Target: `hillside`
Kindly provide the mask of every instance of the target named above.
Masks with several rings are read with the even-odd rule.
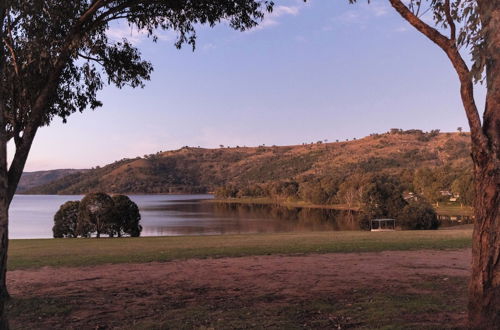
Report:
[[[86,171],[87,170],[71,169],[57,169],[55,170],[40,171],[28,172],[24,172],[20,180],[17,191],[19,193],[23,193],[35,187],[41,186],[60,179],[68,175]]]
[[[347,177],[356,173],[387,173],[397,175],[403,175],[421,167],[430,167],[449,166],[459,169],[469,168],[471,163],[469,155],[469,136],[465,134],[432,132],[391,130],[389,133],[372,135],[358,140],[329,143],[320,143],[292,146],[275,146],[243,147],[212,149],[185,147],[178,150],[163,152],[135,159],[124,159],[100,168],[69,174],[46,184],[42,184],[36,187],[34,183],[30,183],[31,188],[22,191],[31,194],[80,194],[92,191],[103,191],[115,193],[172,193],[177,192],[188,193],[212,191],[218,187],[229,184],[238,186],[287,180],[305,181],[312,177],[317,178],[332,176]]]

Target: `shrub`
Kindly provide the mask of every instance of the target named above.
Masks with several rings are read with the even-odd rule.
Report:
[[[54,217],[54,225],[52,229],[54,238],[74,238],[78,236],[77,228],[78,222],[78,217],[80,202],[78,201],[69,201],[61,205]]]
[[[403,229],[418,230],[433,229],[437,229],[441,224],[437,217],[437,215],[435,211],[431,205],[424,201],[420,200],[418,201],[414,201],[405,206],[401,212],[398,217],[398,222]]]

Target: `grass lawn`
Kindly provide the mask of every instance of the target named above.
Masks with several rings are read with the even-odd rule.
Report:
[[[277,329],[389,329],[397,330],[410,329],[426,330],[466,329],[466,325],[451,319],[450,315],[461,313],[465,315],[467,300],[463,294],[467,289],[467,279],[459,277],[450,277],[445,281],[437,277],[425,277],[419,282],[413,282],[409,285],[393,287],[385,291],[369,289],[354,290],[342,297],[324,296],[311,300],[301,301],[291,304],[273,304],[273,299],[279,299],[271,295],[247,302],[235,301],[230,298],[222,303],[206,306],[202,305],[165,312],[160,320],[138,322],[132,329],[238,329],[253,328],[264,329],[268,328]]]
[[[448,205],[441,203],[439,206],[435,207],[436,211],[439,215],[447,215],[451,216],[462,215],[471,216],[474,214],[474,210],[471,206]]]
[[[451,230],[425,231],[402,231],[377,233],[352,231],[237,235],[160,237],[81,239],[45,239],[11,240],[9,252],[9,270],[36,268],[47,266],[62,267],[89,266],[110,263],[137,263],[157,261],[168,261],[177,259],[248,256],[253,255],[352,252],[372,252],[392,250],[445,249],[467,248],[471,245],[472,229],[455,229]]]

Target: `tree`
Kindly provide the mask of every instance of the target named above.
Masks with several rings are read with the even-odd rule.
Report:
[[[186,43],[194,47],[196,39],[195,26],[199,24],[213,26],[223,21],[236,30],[243,30],[256,26],[263,17],[263,11],[272,9],[272,2],[261,0],[174,0],[170,1],[152,0],[84,0],[66,1],[44,0],[0,0],[0,37],[1,43],[0,62],[0,298],[7,297],[6,274],[8,243],[8,210],[22,173],[34,139],[39,127],[49,125],[54,118],[60,118],[64,121],[74,112],[97,108],[102,105],[95,94],[106,84],[113,84],[120,88],[124,86],[142,87],[153,69],[151,63],[143,60],[138,50],[127,40],[114,41],[109,39],[106,33],[110,23],[121,20],[137,30],[144,31],[156,42],[158,30],[172,30],[178,33],[177,48]],[[15,151],[11,165],[7,166],[7,144],[10,140],[14,142]]]
[[[414,176],[413,185],[418,193],[426,197],[430,201],[435,202],[439,202],[442,197],[440,191],[446,189],[444,185],[440,181],[437,177],[437,170],[426,167],[423,167],[416,170]]]
[[[364,204],[361,209],[360,227],[365,228],[369,228],[369,220],[376,218],[393,218],[397,219],[401,211],[407,204],[402,195],[403,189],[398,179],[394,177],[386,175],[377,175],[372,178],[364,190],[363,199]]]
[[[408,23],[442,49],[450,61],[458,76],[460,87],[460,94],[470,129],[472,151],[471,154],[474,166],[475,204],[475,222],[473,234],[472,261],[472,274],[469,287],[469,326],[475,329],[494,329],[500,324],[500,150],[500,0],[389,0],[390,4]],[[474,96],[474,84],[479,81],[486,83],[486,99],[482,122]],[[421,16],[429,11],[433,15],[434,24],[426,23]],[[468,61],[463,54],[469,50],[471,66],[467,65]],[[352,4],[358,0],[349,0]]]
[[[403,208],[398,216],[398,224],[400,224],[403,229],[416,230],[437,229],[440,225],[440,221],[438,220],[436,212],[431,205],[427,202],[421,199],[417,201],[412,201],[407,205]]]
[[[137,204],[132,201],[128,196],[122,195],[113,195],[112,198],[114,202],[114,210],[115,220],[111,228],[112,232],[111,234],[120,237],[125,234],[134,237],[139,237],[143,227],[139,224],[141,217]]]
[[[78,235],[77,227],[78,225],[78,217],[80,202],[78,201],[68,201],[61,206],[55,215],[54,218],[53,234],[54,238],[64,238],[62,237],[76,238]]]
[[[116,215],[114,207],[115,207],[113,199],[108,195],[104,193],[89,193],[81,200],[78,217],[78,229],[77,229],[79,236],[88,237],[95,232],[97,238],[100,238],[100,234],[107,234],[111,236],[113,235],[113,227],[116,222]]]
[[[475,193],[474,189],[473,180],[473,176],[468,172],[465,171],[459,175],[452,184],[451,188],[453,193],[459,195],[458,199],[461,204],[469,205],[473,205]]]
[[[340,186],[337,195],[338,200],[346,204],[348,210],[352,210],[352,206],[356,201],[356,199],[359,195],[358,190],[354,187],[350,181],[344,181]]]

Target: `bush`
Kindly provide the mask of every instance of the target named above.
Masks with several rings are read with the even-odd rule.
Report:
[[[414,230],[437,229],[441,224],[437,217],[436,213],[432,206],[428,203],[420,200],[420,201],[411,202],[403,208],[401,212],[398,217],[398,224],[404,229]]]
[[[78,217],[80,202],[78,201],[69,201],[61,205],[54,217],[54,225],[52,229],[54,238],[74,238],[78,236],[77,228],[78,222]]]

